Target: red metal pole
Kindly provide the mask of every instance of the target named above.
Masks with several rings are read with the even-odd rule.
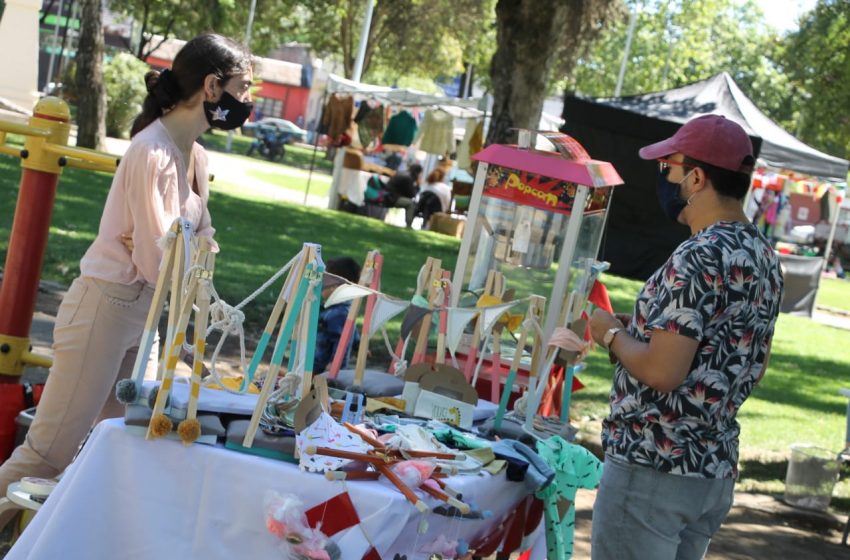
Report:
[[[31,118],[22,133],[27,137],[22,152],[22,174],[0,292],[0,383],[16,383],[26,364],[48,365],[49,359],[31,354],[29,334],[38,291],[41,268],[46,248],[54,200],[61,168],[59,158],[48,146],[67,146],[70,114],[67,104],[59,98],[44,97],[36,105]],[[4,129],[14,129],[9,123],[4,123]]]
[[[24,338],[29,336],[38,290],[41,269],[46,248],[54,201],[56,193],[59,174],[27,169],[22,169],[21,182],[5,264],[2,283],[0,287],[0,333],[16,337]]]

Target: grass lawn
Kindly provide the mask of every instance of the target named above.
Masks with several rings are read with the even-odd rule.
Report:
[[[444,267],[453,270],[459,241],[446,236],[397,228],[374,220],[353,215],[286,204],[214,183],[210,205],[222,253],[216,265],[216,287],[223,298],[235,304],[289,260],[306,240],[322,244],[325,257],[350,254],[359,260],[372,248],[379,248],[385,256],[384,291],[405,299],[412,294],[418,270],[428,255],[442,259]],[[738,414],[741,424],[743,488],[781,491],[790,444],[801,442],[812,443],[838,452],[844,445],[846,399],[838,394],[838,389],[850,385],[847,373],[850,369],[850,333],[795,316],[783,315],[779,320],[768,373]],[[43,271],[44,278],[67,284],[78,274],[78,261],[94,237],[111,179],[108,175],[67,169],[61,178]],[[588,357],[586,370],[579,376],[587,387],[573,397],[576,415],[605,415],[612,371],[606,355],[597,350]],[[7,202],[0,206],[0,262],[4,262],[20,177],[19,160],[0,155],[0,197]],[[604,279],[616,311],[628,312],[642,283],[606,275]],[[262,328],[280,286],[268,291],[247,309],[250,325]],[[850,282],[826,281],[821,284],[830,301],[850,302]],[[839,484],[839,504],[850,509],[850,484]],[[377,336],[372,349],[384,346]]]
[[[850,284],[850,280],[846,279],[830,278],[821,278],[818,290],[816,302],[817,305],[838,309],[850,312]]]

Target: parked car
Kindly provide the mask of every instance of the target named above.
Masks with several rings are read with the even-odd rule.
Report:
[[[257,129],[271,129],[278,133],[284,133],[288,134],[288,143],[303,142],[306,140],[307,132],[288,120],[279,118],[268,117],[258,121],[245,123],[242,127],[242,134],[249,136],[258,136]]]

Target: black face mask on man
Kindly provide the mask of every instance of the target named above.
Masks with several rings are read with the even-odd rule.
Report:
[[[241,102],[225,90],[218,102],[204,101],[204,106],[206,118],[211,127],[226,130],[232,130],[241,126],[247,119],[253,109],[253,103],[247,102]]]
[[[671,182],[667,178],[671,169],[669,168],[659,172],[656,187],[656,192],[659,203],[665,215],[672,221],[677,222],[679,215],[689,202],[684,200],[680,197],[681,186],[693,170],[692,170],[678,183]]]

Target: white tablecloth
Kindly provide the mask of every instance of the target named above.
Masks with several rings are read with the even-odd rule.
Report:
[[[63,479],[5,559],[60,559],[111,560],[280,558],[279,541],[264,526],[263,498],[267,490],[297,494],[308,509],[347,490],[362,523],[333,537],[341,547],[343,560],[358,560],[373,545],[383,558],[390,559],[396,553],[407,554],[408,559],[428,557],[423,553],[411,554],[441,535],[471,542],[488,534],[511,513],[523,496],[523,484],[486,474],[449,479],[449,484],[463,493],[464,499],[494,513],[490,519],[467,520],[427,513],[428,531],[423,535],[416,532],[423,516],[387,482],[329,482],[322,475],[300,472],[295,465],[198,444],[187,447],[173,440],[148,441],[125,430],[122,419],[99,423],[77,461],[67,470]],[[433,505],[438,502],[422,494],[426,502]]]

